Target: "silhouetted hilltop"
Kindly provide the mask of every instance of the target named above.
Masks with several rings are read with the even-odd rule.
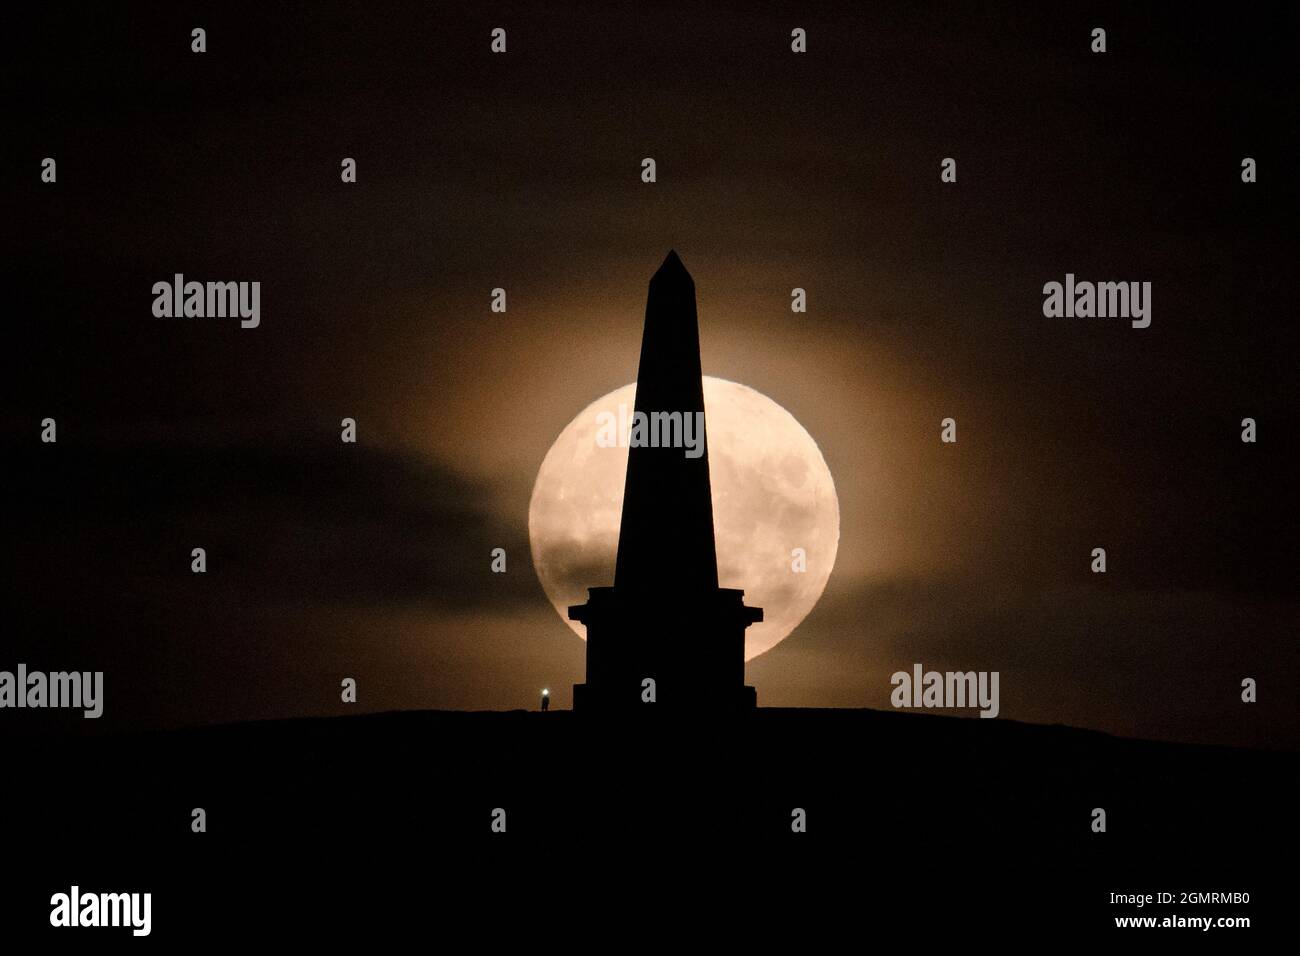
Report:
[[[204,926],[204,897],[166,899],[167,887],[242,887],[262,901],[253,907],[264,917],[298,894],[321,894],[338,902],[412,892],[408,874],[417,872],[457,882],[446,899],[473,909],[497,879],[517,880],[490,892],[534,894],[528,880],[544,878],[546,894],[581,886],[583,894],[626,893],[631,886],[708,888],[702,865],[726,879],[822,905],[852,893],[856,880],[890,879],[891,908],[968,905],[1014,895],[1018,914],[1085,916],[1098,929],[1109,911],[1103,896],[1127,886],[1250,890],[1262,875],[1240,850],[1247,845],[1281,862],[1294,848],[1295,754],[1131,740],[1076,728],[898,712],[760,709],[743,717],[713,722],[591,719],[571,712],[405,712],[264,722],[61,741],[14,741],[8,759],[33,786],[4,788],[10,848],[34,861],[30,908],[73,877],[114,888],[130,875],[165,895],[155,905],[162,926],[169,911]],[[207,833],[191,832],[191,810],[206,811]],[[1106,833],[1092,832],[1093,809],[1106,810]],[[806,813],[806,833],[791,832],[795,809]],[[506,833],[491,830],[496,809],[505,810]],[[906,887],[924,886],[923,900]]]

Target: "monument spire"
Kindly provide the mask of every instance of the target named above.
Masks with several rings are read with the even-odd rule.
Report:
[[[657,442],[629,447],[615,579],[616,586],[632,589],[669,587],[692,591],[717,588],[718,582],[706,433],[700,428],[698,457],[687,457],[681,444],[676,447]],[[705,423],[699,341],[694,282],[674,250],[650,280],[636,390],[635,411],[645,416],[651,441],[670,435],[679,421],[682,429]],[[670,417],[654,419],[654,414],[666,412]]]
[[[719,589],[694,281],[673,250],[650,281],[635,397],[614,587],[591,587],[587,604],[569,607],[569,616],[587,628],[587,682],[575,686],[574,705],[577,710],[628,710],[653,706],[657,710],[738,710],[756,705],[754,689],[744,685],[744,629],[762,618],[762,609],[744,606],[741,589]]]

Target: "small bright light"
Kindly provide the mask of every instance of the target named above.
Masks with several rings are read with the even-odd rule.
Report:
[[[549,689],[543,689],[542,694],[542,696],[549,696]]]

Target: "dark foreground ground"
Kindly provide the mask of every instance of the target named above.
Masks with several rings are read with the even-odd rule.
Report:
[[[371,938],[359,951],[389,951],[400,938],[425,948],[494,951],[508,942],[542,950],[680,948],[712,939],[720,948],[783,939],[811,952],[867,947],[882,938],[909,938],[922,948],[938,934],[991,944],[1004,937],[1157,934],[1172,942],[1202,929],[1116,929],[1115,916],[1247,916],[1251,929],[1211,928],[1206,934],[1278,932],[1296,882],[1296,754],[1137,742],[1072,728],[888,712],[766,709],[731,724],[616,723],[571,714],[418,712],[286,721],[135,735],[3,741],[4,893],[0,895],[0,945],[37,932],[90,952],[108,945],[176,947],[265,940],[330,943]],[[136,940],[126,929],[49,929],[50,897],[75,883],[85,891],[151,891],[152,937]],[[1110,893],[1173,893],[1175,904],[1138,907],[1112,904]],[[1250,893],[1248,902],[1187,905],[1182,893]],[[206,809],[207,833],[191,832],[191,810]],[[806,810],[807,833],[791,832],[793,808]],[[1106,809],[1106,833],[1092,832],[1092,810]],[[506,833],[491,832],[493,809],[505,809]]]

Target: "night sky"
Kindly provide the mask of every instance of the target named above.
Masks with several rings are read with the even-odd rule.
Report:
[[[8,362],[3,431],[12,586],[0,668],[104,670],[105,718],[10,711],[0,729],[92,731],[406,708],[533,708],[542,685],[566,708],[585,650],[548,602],[529,563],[527,505],[539,464],[560,430],[590,401],[634,379],[648,278],[674,248],[696,279],[704,372],[751,385],[788,409],[818,442],[837,484],[842,518],[838,561],[820,605],[786,641],[745,668],[762,706],[889,707],[890,673],[912,667],[1000,671],[1003,717],[1171,740],[1293,748],[1300,744],[1295,471],[1287,459],[1297,431],[1294,20],[1228,5],[934,6],[864,4],[523,6],[410,4],[400,13],[356,3],[282,12],[263,4],[164,4],[58,12],[9,24],[4,86],[16,96],[3,151]],[[261,281],[261,322],[153,317],[151,286],[178,273],[197,280]],[[1044,317],[1042,286],[1070,274],[1092,281],[1151,281],[1153,322]],[[359,681],[355,708],[339,702],[340,679]],[[1240,703],[1243,677],[1259,681],[1259,704]],[[341,418],[357,419],[359,443],[339,442]],[[491,548],[507,549],[509,573],[490,573]],[[208,573],[190,573],[190,550],[207,548]],[[490,30],[507,29],[508,53],[490,53]],[[44,417],[58,420],[58,444],[39,442]],[[1107,574],[1089,572],[1092,548],[1107,549]],[[508,313],[489,311],[492,288],[508,290]],[[807,289],[808,313],[791,313],[791,288]],[[790,52],[792,28],[808,30],[808,53]],[[939,420],[952,416],[959,442],[941,444]],[[190,52],[191,28],[207,29],[207,53]],[[1240,441],[1242,418],[1258,420],[1258,443]],[[957,159],[957,183],[940,183],[942,158]],[[358,182],[340,182],[342,158],[357,159]],[[39,181],[45,156],[57,159],[57,184]],[[1107,53],[1089,52],[1095,26],[1107,29]],[[641,158],[656,159],[658,182],[641,182]],[[1240,181],[1245,156],[1258,161],[1258,183]]]

